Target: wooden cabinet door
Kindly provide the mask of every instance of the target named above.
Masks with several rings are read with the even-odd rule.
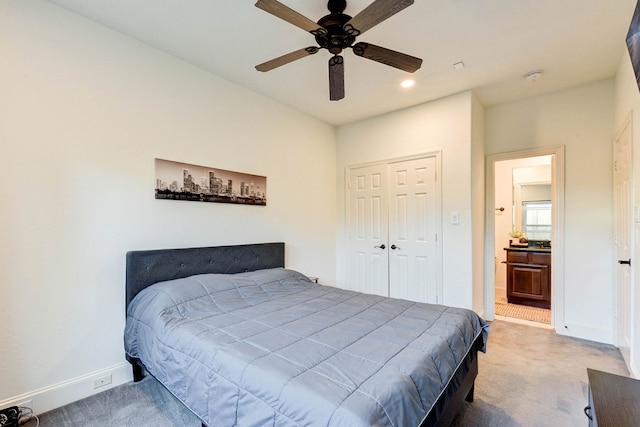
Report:
[[[550,308],[550,284],[549,286],[550,270],[548,265],[525,264],[509,264],[507,268],[508,280],[508,301],[511,303],[524,304],[544,308]]]
[[[507,250],[507,292],[508,302],[550,309],[551,299],[551,254],[532,251],[517,251]]]

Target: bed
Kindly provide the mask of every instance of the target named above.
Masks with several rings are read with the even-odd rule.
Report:
[[[472,401],[478,367],[477,352],[485,350],[489,326],[472,311],[368,295],[318,284],[298,272],[285,268],[285,243],[259,244],[128,252],[127,257],[126,286],[127,319],[124,336],[126,357],[133,367],[134,381],[140,381],[147,372],[154,377],[209,427],[220,426],[445,426],[450,424],[464,400]]]

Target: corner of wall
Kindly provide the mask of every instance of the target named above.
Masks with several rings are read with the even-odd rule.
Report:
[[[471,104],[471,184],[472,236],[472,309],[484,316],[485,286],[484,262],[485,254],[485,160],[484,119],[484,107],[474,93],[472,93]]]

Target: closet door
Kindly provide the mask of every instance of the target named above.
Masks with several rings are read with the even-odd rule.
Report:
[[[436,158],[431,157],[389,164],[389,293],[391,297],[423,302],[438,303],[439,270],[437,256],[438,195],[436,191]]]
[[[375,165],[351,170],[349,182],[349,281],[351,289],[361,292],[385,296],[389,296],[388,280],[388,188],[387,165]]]
[[[439,245],[437,235],[440,225],[440,194],[437,189],[437,156],[394,162],[350,169],[348,184],[348,231],[349,247],[348,254],[349,288],[356,291],[416,301],[438,303],[441,299],[441,266]]]

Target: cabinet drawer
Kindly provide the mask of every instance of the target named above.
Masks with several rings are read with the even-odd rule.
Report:
[[[526,252],[511,251],[507,251],[507,262],[516,263],[528,263],[528,253]]]
[[[548,265],[552,264],[551,263],[551,255],[547,253],[543,253],[534,252],[530,253],[530,258],[529,262],[533,264]]]

